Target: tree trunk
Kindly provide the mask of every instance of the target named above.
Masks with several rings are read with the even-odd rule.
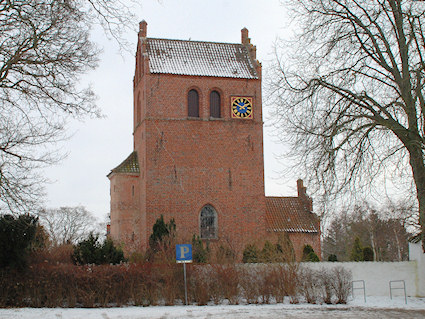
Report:
[[[402,257],[400,241],[398,237],[397,230],[396,232],[395,226],[393,229],[395,241],[396,242],[397,252],[398,261],[402,261]]]
[[[422,248],[425,253],[425,238],[424,234],[425,224],[425,170],[423,153],[419,143],[416,145],[412,145],[407,146],[409,153],[410,159],[410,163],[416,188],[419,207],[419,223],[421,227],[421,232]]]
[[[374,253],[373,259],[375,260],[373,261],[378,261],[378,253],[377,248],[375,244],[375,238],[373,230],[369,230],[370,232],[370,236],[372,249]]]

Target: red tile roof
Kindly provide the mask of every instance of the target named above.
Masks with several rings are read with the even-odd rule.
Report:
[[[308,210],[302,200],[298,197],[266,197],[266,216],[267,230],[277,232],[294,232],[319,233],[319,218],[313,213]]]
[[[258,79],[254,64],[245,45],[239,44],[193,41],[162,39],[146,38],[146,50],[149,57],[149,67],[151,73],[164,73],[180,75],[206,76],[254,79]]]

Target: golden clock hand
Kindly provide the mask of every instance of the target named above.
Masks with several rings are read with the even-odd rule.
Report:
[[[246,104],[244,103],[242,101],[239,105],[241,109],[245,109],[246,108]]]

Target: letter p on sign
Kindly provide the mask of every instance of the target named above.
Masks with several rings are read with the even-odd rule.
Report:
[[[190,244],[183,244],[179,245],[176,245],[176,262],[179,263],[188,263],[192,262],[192,245]]]

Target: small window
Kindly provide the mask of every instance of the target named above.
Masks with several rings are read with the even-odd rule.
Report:
[[[210,205],[207,205],[202,208],[200,215],[200,235],[201,239],[212,239],[217,238],[217,214],[214,208]]]
[[[220,94],[216,91],[212,91],[210,95],[210,116],[213,118],[219,118],[221,117],[220,110],[221,106],[220,99]]]
[[[189,91],[188,96],[188,116],[191,117],[199,117],[199,96],[197,91],[193,89]]]

